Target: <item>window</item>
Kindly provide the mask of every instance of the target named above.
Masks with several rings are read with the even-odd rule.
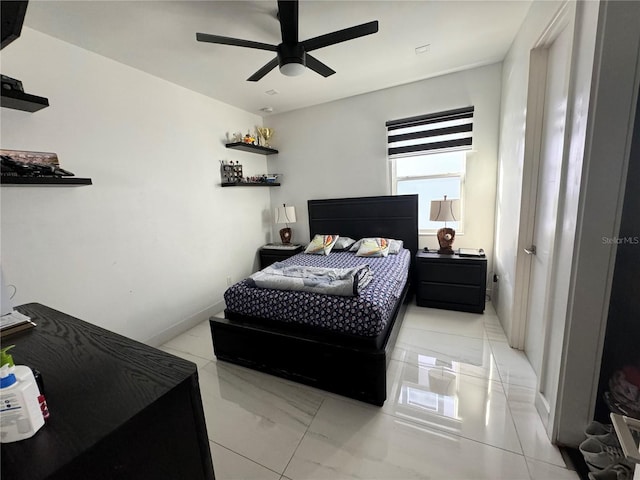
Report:
[[[394,195],[419,194],[419,229],[422,234],[434,233],[443,226],[442,222],[431,222],[429,218],[430,204],[431,200],[443,199],[446,194],[448,198],[458,198],[462,200],[466,152],[456,151],[457,152],[438,153],[393,159],[394,181]],[[448,222],[447,226],[462,234],[462,213],[460,222]]]
[[[463,233],[463,206],[466,151],[471,149],[472,137],[473,107],[460,109],[387,122],[389,154],[391,170],[392,191],[394,195],[419,194],[419,230],[422,235],[434,233],[443,226],[442,222],[431,222],[429,218],[430,204],[431,200],[443,199],[445,195],[450,199],[457,198],[461,200],[461,217],[459,221],[446,223],[459,233]]]

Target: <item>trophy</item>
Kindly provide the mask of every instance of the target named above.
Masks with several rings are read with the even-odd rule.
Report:
[[[274,129],[266,127],[256,127],[256,129],[258,136],[260,140],[260,144],[265,147],[270,147],[269,142],[268,144],[269,141],[273,136],[275,132]]]

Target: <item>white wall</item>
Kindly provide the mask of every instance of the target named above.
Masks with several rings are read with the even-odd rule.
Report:
[[[547,1],[533,3],[503,63],[498,174],[498,184],[496,198],[496,220],[495,251],[494,270],[500,280],[494,286],[492,301],[511,345],[522,349],[520,331],[514,331],[514,315],[520,314],[514,311],[518,304],[515,294],[519,240],[518,228],[520,220],[523,178],[528,85],[530,52],[561,6],[563,2]]]
[[[2,51],[2,73],[22,80],[27,92],[49,98],[51,106],[33,114],[1,108],[1,148],[58,153],[62,167],[81,177],[91,177],[95,185],[82,187],[1,187],[1,261],[6,281],[18,288],[14,303],[39,302],[130,337],[155,344],[220,309],[228,275],[234,282],[252,272],[257,248],[269,238],[269,188],[220,188],[219,159],[240,160],[248,174],[266,172],[265,157],[224,149],[225,131],[246,130],[261,122],[261,118],[24,27],[21,37]]]
[[[269,172],[283,173],[281,188],[272,191],[272,207],[285,203],[296,206],[298,223],[292,225],[294,241],[305,242],[309,240],[307,200],[312,199],[383,195],[391,194],[388,165],[385,121],[472,105],[475,106],[474,125],[474,153],[470,154],[467,164],[465,195],[465,223],[463,235],[456,235],[455,247],[485,248],[490,266],[492,262],[497,154],[498,124],[501,81],[501,64],[495,64],[344,99],[321,105],[267,117],[263,123],[276,129],[274,141],[280,154],[269,158]],[[420,238],[420,245],[436,249],[438,244],[435,236]],[[272,234],[277,238],[277,227]]]

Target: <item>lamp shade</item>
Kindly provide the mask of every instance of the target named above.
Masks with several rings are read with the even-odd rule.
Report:
[[[460,203],[459,199],[446,199],[446,195],[444,200],[435,200],[431,201],[430,216],[430,221],[444,221],[442,222],[458,221],[460,217]]]
[[[296,221],[295,207],[291,206],[287,206],[283,204],[283,206],[276,208],[275,213],[275,224],[282,224],[295,223]]]

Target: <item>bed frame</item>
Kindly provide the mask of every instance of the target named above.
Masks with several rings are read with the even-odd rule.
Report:
[[[386,371],[412,290],[413,265],[418,245],[418,195],[404,195],[318,200],[308,200],[310,236],[333,233],[357,239],[364,237],[384,237],[404,240],[404,247],[410,250],[412,262],[409,279],[386,330],[372,343],[354,335],[328,332],[319,328],[246,316],[225,309],[225,318],[211,317],[210,322],[215,355],[218,359],[265,372],[376,405],[383,405],[386,398]]]

